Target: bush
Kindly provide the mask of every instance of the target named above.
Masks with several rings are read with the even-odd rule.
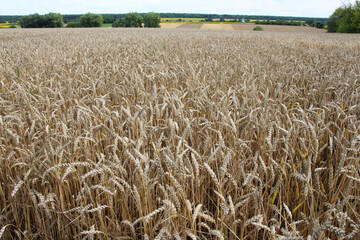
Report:
[[[125,17],[124,21],[125,23],[125,27],[142,27],[143,18],[141,17],[139,13],[135,12],[131,13],[128,13]]]
[[[9,28],[16,28],[16,27],[13,23],[12,26],[11,24]]]
[[[120,18],[122,19],[117,19],[112,25],[112,27],[125,27],[125,18]]]
[[[98,14],[89,13],[82,15],[80,18],[80,23],[81,27],[101,27],[103,23],[103,17],[100,15]]]
[[[161,18],[159,13],[149,12],[144,17],[144,27],[155,28],[160,28],[160,26]]]
[[[325,28],[325,24],[319,21],[318,21],[315,23],[315,27],[318,28]]]
[[[261,26],[257,26],[252,30],[255,31],[264,31],[264,30]]]
[[[68,22],[66,26],[68,28],[80,28],[81,26],[80,22]]]
[[[316,19],[310,19],[306,21],[305,24],[312,27],[321,28],[325,28],[325,23],[321,21],[316,21]]]
[[[348,5],[344,5],[341,7],[335,10],[333,14],[330,17],[328,23],[328,32],[349,33],[360,33],[360,1],[356,0],[354,4],[349,3]]]

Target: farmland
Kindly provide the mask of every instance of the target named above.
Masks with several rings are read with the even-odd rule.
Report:
[[[359,194],[360,124],[360,35],[308,33],[233,31],[211,31],[199,29],[65,29],[3,29],[0,33],[0,200],[0,238],[9,239],[272,239],[359,239],[360,209]]]
[[[161,18],[161,22],[185,22],[189,23],[190,22],[194,23],[205,22],[206,20],[206,18],[190,18],[184,17],[186,18],[181,17],[183,18]],[[235,19],[231,18],[225,18],[224,20],[227,22],[233,21]],[[220,18],[212,18],[212,20],[216,22],[216,21],[220,21]]]
[[[192,22],[196,23],[197,22],[201,22],[205,21],[205,18],[161,18],[161,22]]]
[[[5,23],[0,23],[0,28],[7,28],[14,27],[18,27],[18,24],[16,23],[3,22]]]
[[[298,26],[291,26],[269,25],[257,25],[249,23],[204,23],[184,22],[186,23],[180,22],[161,22],[161,28],[175,28],[196,29],[219,30],[244,31],[252,31],[255,26],[259,26],[263,27],[265,31],[272,32],[279,32],[308,33],[325,33],[327,29],[321,29],[312,27]]]
[[[234,30],[233,24],[222,24],[224,23],[217,24],[211,23],[208,23],[204,24],[199,28],[204,29],[208,29],[225,30]]]

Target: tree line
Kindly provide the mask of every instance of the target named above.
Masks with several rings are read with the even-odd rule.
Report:
[[[268,20],[273,20],[296,21],[301,21],[314,20],[315,18],[308,17],[302,17],[280,16],[258,15],[244,15],[222,14],[202,14],[180,13],[160,13],[161,18],[205,18],[218,19],[222,18],[227,19],[239,19]],[[126,14],[122,14],[101,14],[105,23],[112,23],[118,19],[120,19],[126,16]],[[6,22],[4,21],[13,22],[17,22],[24,16],[20,15],[0,15],[0,22]],[[65,23],[70,22],[78,22],[82,14],[62,14]],[[316,19],[317,21],[326,22],[329,18],[316,18]],[[139,13],[141,17],[144,17],[146,13]]]
[[[161,18],[159,13],[156,13],[152,12],[145,14],[143,18],[139,13],[135,12],[131,13],[128,13],[125,17],[118,19],[117,20],[113,22],[112,27],[142,27],[144,23],[144,27],[156,28],[160,27]]]
[[[300,21],[290,21],[275,19],[277,20],[270,20],[262,21],[258,20],[254,22],[255,24],[270,25],[277,25],[296,26],[309,26],[319,28],[325,28],[326,24],[326,21],[314,19],[310,19],[304,22]]]
[[[65,22],[67,27],[101,27],[105,23],[112,23],[112,27],[154,27],[152,28],[160,27],[161,18],[159,13],[149,12],[142,17],[139,13],[127,13],[124,17],[117,19],[113,19],[109,17],[104,18],[102,15],[98,14],[88,13],[83,15],[79,18],[79,22],[67,22],[60,13],[49,13],[44,15],[40,15],[36,13],[20,18],[20,26],[23,28],[52,28],[63,27]]]
[[[61,14],[57,13],[49,13],[44,15],[40,15],[36,13],[26,16],[22,17],[20,20],[20,26],[23,28],[53,28],[62,27],[63,25],[63,18]]]
[[[263,20],[290,21],[309,21],[314,20],[324,23],[329,19],[327,18],[320,18],[302,17],[280,16],[256,15],[240,15],[218,14],[202,14],[180,13],[159,13],[161,18],[172,18],[176,19],[189,18],[201,18],[205,19],[204,22],[208,22],[215,21],[212,19],[231,19],[230,22],[241,22],[243,18],[247,23],[250,19],[255,20]],[[104,23],[112,23],[119,19],[120,19],[126,16],[126,14],[102,14],[104,19]],[[72,14],[63,15],[65,22],[78,22],[81,15]],[[139,13],[140,17],[144,17],[146,13]]]
[[[229,22],[241,21],[242,19],[249,20],[249,19],[256,20],[260,20],[293,21],[308,21],[315,20],[324,23],[329,19],[327,18],[320,18],[302,17],[280,16],[258,15],[246,15],[214,14],[202,14],[180,13],[159,13],[161,18],[193,18],[216,19],[233,19]],[[101,14],[103,18],[103,24],[112,24],[117,20],[125,17],[128,14]],[[81,19],[82,14],[62,14],[64,23],[73,22],[80,22],[80,17]],[[6,22],[4,21],[13,22],[18,22],[24,16],[20,15],[0,15],[0,22]],[[146,13],[138,13],[143,19]]]
[[[240,22],[243,18],[247,23],[249,19],[258,20],[263,20],[254,23],[263,24],[288,25],[300,25],[302,20],[307,25],[319,28],[323,28],[327,26],[328,32],[351,33],[360,33],[360,1],[356,0],[354,4],[346,4],[336,9],[332,15],[328,18],[289,17],[279,16],[234,15],[204,14],[169,13],[139,13],[117,14],[96,14],[88,13],[84,15],[80,15],[68,14],[63,16],[59,13],[49,13],[44,15],[34,14],[23,16],[16,15],[12,16],[0,16],[0,22],[15,22],[19,21],[21,27],[26,28],[47,28],[62,27],[66,22],[68,27],[100,27],[103,23],[110,24],[114,27],[160,27],[161,18],[204,18],[204,21],[213,21],[214,18],[219,18],[221,22],[227,19],[233,19],[226,21],[235,22]]]
[[[160,14],[151,12],[146,14],[133,12],[134,13],[122,14],[95,14],[89,13],[82,15],[64,15],[64,17],[58,13],[50,13],[42,16],[38,14],[34,14],[23,17],[20,20],[20,26],[25,28],[60,27],[65,23],[67,27],[99,27],[103,24],[112,24],[112,27],[160,27],[161,17],[206,17],[204,22],[212,22],[214,18],[219,17],[219,22],[225,22],[225,16],[228,22],[242,22],[240,21],[250,22],[250,19],[259,20],[254,23],[261,24],[284,25],[290,25],[297,26],[301,25],[300,20],[306,20],[306,24],[315,27],[324,27],[327,19],[323,18],[317,19],[311,18],[289,17],[282,17],[240,15],[227,15],[205,14],[186,14],[166,13]]]

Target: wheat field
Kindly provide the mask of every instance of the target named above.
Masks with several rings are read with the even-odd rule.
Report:
[[[229,24],[217,23],[218,24],[214,23],[205,23],[199,28],[201,29],[218,30],[234,30],[233,24]]]
[[[0,31],[0,239],[275,239],[360,239],[359,165],[360,153],[360,36],[317,33],[232,32],[178,29],[11,29]]]

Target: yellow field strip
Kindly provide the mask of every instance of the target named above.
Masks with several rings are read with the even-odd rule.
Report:
[[[205,29],[222,30],[234,30],[234,29],[232,25],[233,24],[225,24],[219,23],[221,24],[209,23],[205,23],[205,25],[204,23],[200,29]]]
[[[161,28],[176,28],[182,25],[184,23],[162,23],[160,24]]]

